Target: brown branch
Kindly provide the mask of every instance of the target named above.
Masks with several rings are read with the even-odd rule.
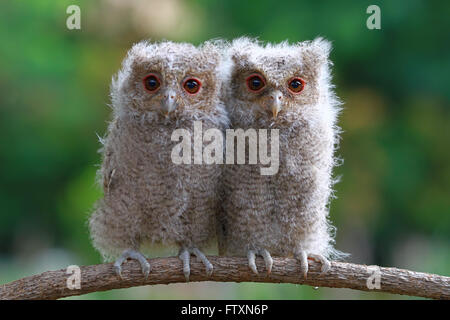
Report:
[[[301,277],[299,264],[295,259],[285,258],[274,258],[272,273],[267,277],[263,261],[258,259],[257,264],[260,275],[254,275],[249,268],[245,258],[209,256],[209,258],[214,267],[214,272],[210,277],[206,276],[203,265],[194,258],[191,263],[191,281],[248,282],[282,283],[303,284],[320,287],[347,288],[366,291],[376,291],[438,299],[450,299],[450,277],[393,268],[380,267],[380,289],[368,289],[367,280],[373,273],[369,266],[338,262],[332,262],[330,270],[320,276],[320,266],[317,262],[309,261],[310,269],[306,280]],[[81,288],[71,290],[67,288],[67,280],[71,275],[64,269],[56,271],[50,271],[11,282],[0,286],[0,299],[54,299],[100,291],[146,285],[165,284],[185,282],[181,262],[177,257],[149,259],[152,269],[148,279],[144,280],[138,262],[129,260],[123,266],[123,281],[114,274],[112,264],[101,264],[81,267]]]

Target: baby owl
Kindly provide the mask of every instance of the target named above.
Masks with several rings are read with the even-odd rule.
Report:
[[[211,274],[213,267],[201,250],[215,238],[216,215],[218,203],[218,185],[221,175],[220,165],[174,164],[171,157],[173,147],[180,142],[170,139],[174,130],[181,128],[192,134],[194,121],[201,121],[204,130],[211,128],[222,130],[228,121],[224,107],[219,100],[222,53],[215,43],[208,42],[198,48],[190,44],[167,42],[158,43],[140,42],[132,47],[122,64],[122,68],[112,82],[111,91],[113,119],[109,125],[102,150],[103,162],[98,176],[104,190],[104,197],[98,201],[89,221],[91,236],[94,245],[106,259],[117,258],[114,265],[117,274],[121,277],[121,264],[127,259],[138,259],[146,278],[150,271],[150,265],[140,250],[145,245],[162,245],[179,248],[179,256],[183,263],[184,275],[189,279],[191,253],[205,264],[207,274]]]
[[[261,45],[258,41],[245,38],[233,40],[229,50],[232,65],[229,83],[224,94],[232,128],[255,129],[279,129],[279,168],[277,173],[272,175],[262,175],[260,169],[264,165],[242,164],[226,165],[224,175],[224,200],[220,217],[219,240],[219,254],[247,256],[250,268],[256,273],[255,254],[264,257],[267,272],[271,272],[272,262],[271,254],[279,256],[294,256],[300,263],[302,275],[306,277],[308,269],[308,257],[322,263],[322,273],[329,268],[329,258],[339,254],[333,247],[333,228],[328,221],[328,204],[332,190],[332,170],[335,160],[333,155],[338,142],[338,129],[336,125],[339,103],[333,92],[333,87],[330,83],[330,63],[329,59],[330,43],[320,38],[310,42],[303,42],[292,45],[286,43]],[[273,137],[268,130],[267,135]]]

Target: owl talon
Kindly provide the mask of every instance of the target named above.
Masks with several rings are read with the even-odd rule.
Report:
[[[145,279],[147,279],[149,275],[151,268],[150,264],[149,263],[145,257],[139,252],[135,250],[131,249],[126,249],[122,254],[115,262],[113,266],[116,274],[120,279],[123,279],[122,273],[122,269],[121,265],[128,259],[132,259],[136,260],[140,263],[142,272],[144,276]]]
[[[310,254],[307,256],[320,263],[321,263],[321,274],[325,273],[331,268],[331,264],[328,259],[326,259],[323,255],[315,254]]]
[[[123,280],[122,271],[122,269],[120,265],[118,265],[114,264],[114,270],[117,276],[122,280]]]
[[[270,254],[267,250],[263,249],[259,249],[261,250],[249,250],[247,254],[248,262],[250,268],[255,274],[259,274],[256,265],[256,255],[259,255],[263,257],[265,263],[266,271],[267,269],[267,274],[270,274],[272,269],[273,264],[273,260]]]
[[[256,251],[252,250],[249,250],[247,255],[248,259],[248,263],[251,270],[256,274],[258,274],[258,272],[255,261],[256,261]]]
[[[304,279],[307,279],[307,275],[309,267],[308,264],[306,251],[301,250],[297,255],[296,253],[296,258],[300,263],[301,274],[302,274]]]
[[[301,250],[296,256],[297,260],[299,260],[301,268],[301,271],[305,279],[307,278],[307,273],[309,268],[308,263],[308,258],[312,259],[320,263],[321,263],[321,274],[325,273],[331,268],[331,264],[328,259],[326,259],[323,255],[310,253],[308,255],[305,251]]]
[[[184,248],[185,249],[182,249],[179,255],[179,258],[182,260],[183,264],[183,272],[187,283],[188,281],[189,283],[190,271],[190,254],[188,250]]]
[[[213,271],[213,266],[203,253],[197,248],[194,248],[190,251],[201,261],[202,261],[205,266],[207,276],[211,276],[211,275]]]
[[[270,254],[267,250],[263,249],[259,251],[260,254],[263,258],[264,259],[267,272],[268,276],[271,273],[273,264],[273,260]]]
[[[209,276],[212,274],[213,270],[213,266],[211,263],[201,251],[197,248],[182,248],[179,257],[183,262],[183,272],[185,276],[186,280],[186,282],[189,282],[190,272],[190,258],[191,254],[195,255],[205,266],[206,270],[206,275]]]

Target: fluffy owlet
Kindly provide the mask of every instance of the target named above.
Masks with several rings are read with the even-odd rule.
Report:
[[[322,271],[326,271],[329,266],[328,259],[338,253],[333,248],[333,229],[327,219],[329,211],[327,207],[332,191],[332,170],[335,160],[333,155],[338,142],[338,129],[336,125],[339,103],[333,92],[330,80],[329,42],[322,39],[294,44],[263,45],[251,39],[239,38],[232,43],[229,54],[232,62],[230,82],[225,93],[231,128],[236,129],[267,129],[269,150],[274,136],[269,129],[278,129],[279,139],[279,171],[272,175],[262,175],[260,169],[267,166],[260,164],[227,164],[224,173],[224,194],[223,211],[220,219],[219,246],[220,254],[233,255],[247,255],[251,269],[256,273],[255,255],[262,255],[269,273],[272,266],[271,254],[279,256],[293,256],[298,258],[305,278],[308,270],[307,258],[322,262]],[[247,148],[246,160],[250,154]]]
[[[171,154],[180,141],[171,141],[172,134],[177,129],[183,129],[193,137],[194,121],[200,121],[203,129],[216,128],[221,131],[228,121],[225,110],[218,97],[221,83],[220,69],[222,53],[214,43],[206,43],[199,47],[188,44],[168,42],[154,43],[142,42],[133,46],[123,63],[122,68],[112,82],[111,90],[113,117],[103,143],[103,162],[98,175],[104,190],[104,197],[98,202],[89,222],[91,236],[94,245],[106,259],[118,258],[114,265],[117,273],[121,276],[121,265],[127,258],[139,260],[145,277],[149,275],[150,265],[140,252],[142,246],[159,245],[179,248],[187,281],[190,271],[190,255],[194,254],[204,263],[208,274],[212,272],[212,265],[201,251],[215,236],[218,189],[222,169],[220,165],[173,163]]]

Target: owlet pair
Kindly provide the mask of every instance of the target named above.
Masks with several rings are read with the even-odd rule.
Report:
[[[302,275],[307,276],[309,258],[319,261],[324,272],[330,266],[328,259],[340,254],[333,247],[333,229],[328,221],[328,205],[333,185],[332,172],[339,131],[335,121],[340,107],[330,84],[329,42],[322,39],[294,44],[263,45],[255,40],[240,38],[230,44],[223,42],[207,42],[198,47],[183,43],[164,42],[156,43],[143,42],[133,45],[111,87],[113,118],[109,125],[102,150],[103,161],[99,174],[105,196],[98,201],[89,222],[93,243],[106,259],[115,259],[115,270],[121,277],[121,265],[127,259],[137,259],[146,278],[150,272],[150,264],[140,251],[146,246],[159,245],[178,248],[185,276],[189,280],[191,254],[204,262],[207,274],[212,274],[213,266],[201,251],[216,239],[221,255],[248,256],[249,266],[256,273],[255,257],[260,254],[264,259],[267,273],[272,269],[272,256],[294,256],[299,260]],[[261,175],[260,164],[173,164],[170,154],[177,143],[170,138],[175,129],[184,129],[193,134],[194,121],[201,121],[204,130],[215,127],[223,132],[228,128],[279,129],[279,171],[273,175]]]

